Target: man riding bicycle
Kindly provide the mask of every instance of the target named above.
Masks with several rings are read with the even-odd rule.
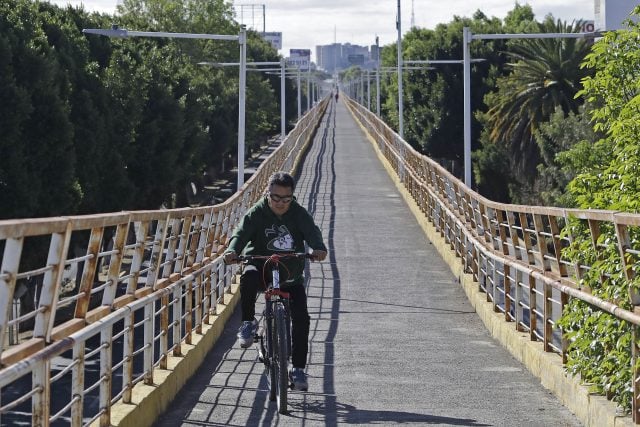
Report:
[[[305,243],[312,249],[311,255],[314,260],[321,261],[327,257],[327,249],[323,241],[321,232],[306,209],[297,203],[293,194],[295,187],[295,181],[291,175],[283,172],[277,172],[270,177],[266,194],[243,216],[230,239],[228,247],[223,256],[226,263],[237,262],[239,253],[246,255],[269,255],[277,253],[305,252]],[[308,352],[308,342],[310,322],[307,305],[303,276],[305,260],[292,258],[284,260],[280,273],[282,280],[281,285],[290,295],[290,305],[292,325],[292,368],[289,375],[295,389],[304,391],[308,389],[307,377],[304,371]],[[242,323],[237,335],[242,348],[250,347],[259,324],[255,318],[255,304],[258,290],[263,288],[263,262],[254,261],[244,267],[240,280]]]

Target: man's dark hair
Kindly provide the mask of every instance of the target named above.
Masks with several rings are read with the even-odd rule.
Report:
[[[272,175],[269,179],[268,187],[271,187],[272,185],[276,185],[284,187],[289,187],[293,190],[295,190],[295,181],[293,177],[289,174],[285,172],[277,172]]]

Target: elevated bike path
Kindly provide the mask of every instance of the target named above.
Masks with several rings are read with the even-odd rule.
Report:
[[[307,287],[311,324],[308,364],[309,392],[289,392],[289,415],[278,415],[276,404],[268,400],[268,384],[255,348],[240,349],[235,336],[240,319],[238,306],[221,337],[196,374],[180,392],[168,410],[157,419],[156,426],[246,426],[269,425],[315,426],[348,424],[367,425],[551,426],[577,426],[581,423],[490,335],[471,305],[457,279],[426,236],[377,156],[374,147],[341,100],[328,108],[300,174],[296,191],[299,202],[308,208],[321,228],[330,251],[327,261],[310,265]]]

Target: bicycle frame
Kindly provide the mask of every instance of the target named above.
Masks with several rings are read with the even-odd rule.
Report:
[[[291,352],[291,326],[289,306],[289,293],[280,289],[280,274],[279,267],[282,259],[287,257],[310,258],[310,254],[300,253],[291,254],[276,254],[269,256],[240,256],[241,261],[261,260],[265,261],[263,277],[267,267],[271,267],[271,285],[266,287],[262,334],[257,335],[259,358],[264,364],[270,381],[269,394],[269,399],[277,401],[278,413],[287,414],[287,393],[290,386],[288,375],[288,365]]]

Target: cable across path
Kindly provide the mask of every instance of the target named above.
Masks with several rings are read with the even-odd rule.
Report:
[[[240,323],[239,306],[221,337],[199,370],[181,391],[165,414],[159,417],[156,426],[234,426],[281,425],[302,426],[394,424],[477,426],[577,426],[581,423],[490,335],[473,309],[457,280],[427,238],[378,158],[366,135],[341,101],[328,107],[300,173],[296,193],[299,202],[309,210],[322,230],[330,252],[326,262],[311,264],[306,282],[311,323],[308,364],[309,392],[289,392],[289,415],[280,415],[274,402],[268,401],[268,384],[255,348],[241,349],[234,336]]]

